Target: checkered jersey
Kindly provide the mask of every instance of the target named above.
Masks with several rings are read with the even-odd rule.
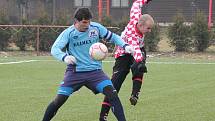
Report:
[[[130,45],[134,47],[135,51],[133,55],[133,56],[137,63],[143,60],[144,56],[143,56],[141,51],[140,48],[144,46],[144,41],[143,43],[144,36],[137,30],[136,25],[139,19],[142,14],[141,13],[141,7],[148,1],[146,0],[136,0],[133,4],[130,11],[130,20],[125,29],[122,33],[121,35],[122,39]],[[125,54],[125,50],[122,48],[118,46],[116,47],[115,56],[114,54],[115,58],[117,58]]]

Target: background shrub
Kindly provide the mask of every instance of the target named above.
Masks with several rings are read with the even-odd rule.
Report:
[[[7,50],[7,48],[9,44],[9,40],[11,36],[11,32],[10,29],[2,29],[1,27],[0,32],[0,50],[3,51]],[[0,12],[0,23],[1,25],[8,24],[9,24],[9,20],[7,15],[2,12]]]
[[[35,36],[36,34],[32,31],[35,31],[31,28],[21,27],[23,28],[18,29],[18,31],[15,36],[16,37],[15,42],[16,46],[19,47],[20,50],[23,51],[27,50],[28,48],[28,46],[32,46],[32,43],[36,42],[35,41],[36,36]],[[22,23],[25,24],[29,24],[27,20],[22,20]]]
[[[198,52],[202,52],[206,50],[210,45],[211,42],[209,41],[212,41],[212,33],[209,32],[206,18],[207,18],[203,12],[199,11],[198,10],[193,20],[192,30],[192,34],[194,39],[194,46],[196,51]]]
[[[181,13],[177,13],[176,17],[175,15],[173,21],[174,24],[168,27],[168,30],[167,35],[169,39],[169,42],[170,46],[174,47],[175,51],[187,51],[192,47],[191,32],[190,26],[185,25],[185,21],[184,17]]]
[[[56,39],[58,35],[54,30],[55,29],[45,28],[40,28],[40,40],[39,45],[40,43],[39,50],[42,51],[50,51],[52,45]],[[39,25],[52,25],[52,23],[51,18],[47,15],[48,14],[44,12],[39,18],[40,19],[37,19],[35,23]],[[36,42],[34,45],[35,49],[36,47]]]

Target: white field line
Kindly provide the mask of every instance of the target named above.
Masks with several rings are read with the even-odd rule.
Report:
[[[198,62],[148,62],[146,63],[153,64],[174,64],[172,65],[181,64],[189,64],[204,65],[214,65],[215,63],[215,62],[211,62],[207,63],[203,62],[202,63]],[[16,64],[24,63],[35,62],[50,61],[58,61],[56,60],[25,60],[21,61],[17,61],[11,62],[6,62],[0,63],[0,65]],[[112,63],[116,61],[114,61],[102,61],[105,63]]]
[[[53,61],[51,60],[24,60],[22,61],[18,61],[10,62],[6,62],[0,63],[0,65],[5,65],[14,64],[27,63],[32,62],[45,61]]]
[[[26,60],[24,61],[18,61],[10,62],[6,62],[0,63],[0,65],[4,65],[13,64],[25,63],[34,62],[37,60]]]

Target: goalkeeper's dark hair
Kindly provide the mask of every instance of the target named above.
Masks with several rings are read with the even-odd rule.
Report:
[[[89,9],[90,8],[86,8],[82,7],[83,8],[79,8],[75,11],[74,16],[74,18],[79,21],[85,20],[89,20],[92,19],[92,15]]]

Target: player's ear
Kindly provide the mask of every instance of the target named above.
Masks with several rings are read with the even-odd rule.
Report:
[[[137,26],[137,28],[139,28],[143,26],[145,24],[141,23],[138,23]]]

